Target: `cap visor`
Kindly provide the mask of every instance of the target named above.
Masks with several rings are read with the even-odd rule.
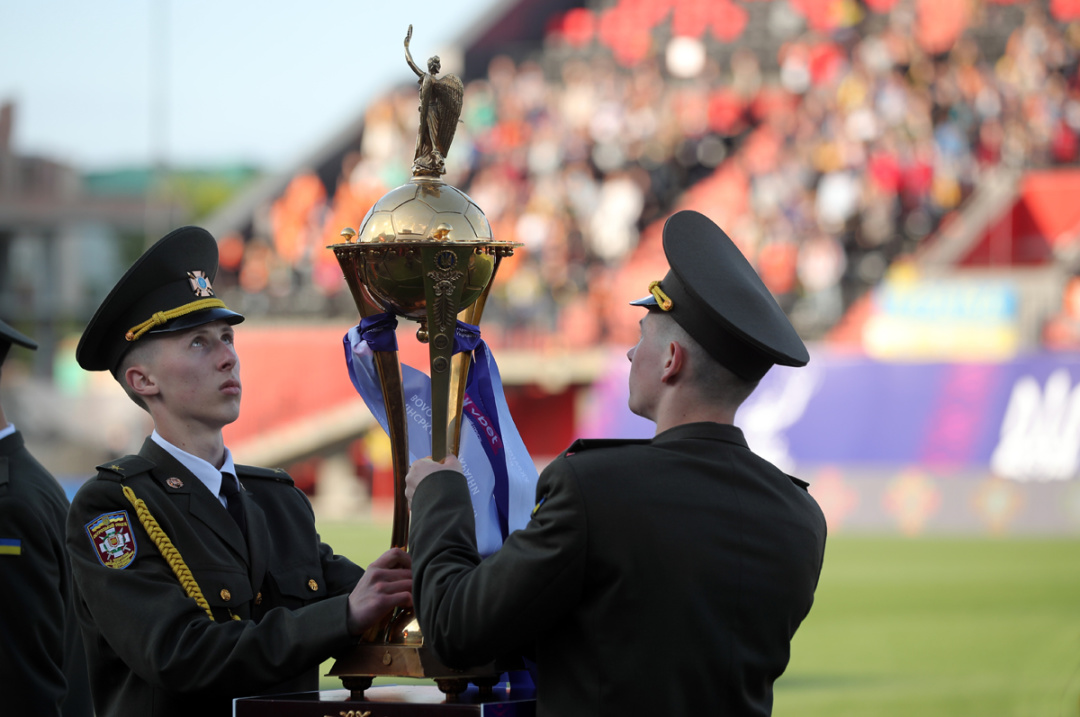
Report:
[[[650,295],[634,301],[628,302],[634,306],[643,306],[647,307],[654,306],[659,306],[658,301],[654,295],[650,294]]]
[[[221,320],[227,321],[231,326],[244,321],[245,316],[225,308],[213,308],[184,315],[172,320],[163,326],[153,330],[147,333],[153,334],[173,332],[190,328]]]
[[[19,332],[5,322],[0,319],[0,341],[7,341],[24,347],[33,350],[38,349],[38,344],[32,339]]]

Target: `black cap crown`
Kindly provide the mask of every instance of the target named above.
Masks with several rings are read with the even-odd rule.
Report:
[[[758,381],[773,365],[802,366],[810,361],[807,349],[786,316],[745,257],[723,230],[702,214],[692,211],[681,211],[668,218],[663,230],[663,246],[671,269],[663,279],[650,285],[650,296],[630,303],[636,305],[654,307],[666,312],[715,359],[738,376],[748,381]]]
[[[85,370],[116,370],[125,352],[145,335],[180,330],[219,320],[235,324],[243,321],[243,316],[230,310],[214,294],[212,284],[218,268],[218,252],[216,240],[205,230],[197,227],[183,227],[166,235],[145,252],[115,285],[85,329],[76,350],[77,362]]]

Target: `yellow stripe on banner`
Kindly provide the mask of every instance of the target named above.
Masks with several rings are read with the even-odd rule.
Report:
[[[0,545],[0,555],[21,555],[21,546]]]

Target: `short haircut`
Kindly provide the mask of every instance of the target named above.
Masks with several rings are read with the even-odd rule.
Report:
[[[149,413],[149,409],[144,399],[130,387],[126,379],[126,370],[132,366],[150,361],[156,352],[157,342],[151,334],[143,337],[134,343],[126,352],[121,359],[114,374],[114,378],[118,381],[130,399],[141,408]]]
[[[711,355],[670,316],[660,311],[652,310],[652,314],[660,319],[657,335],[662,342],[676,341],[688,352],[690,366],[686,377],[699,391],[703,400],[736,409],[751,395],[758,385],[759,381],[748,381],[739,377],[721,364]]]

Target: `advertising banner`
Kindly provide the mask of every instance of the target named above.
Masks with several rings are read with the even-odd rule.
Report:
[[[997,362],[903,363],[829,352],[821,347],[811,347],[811,364],[801,369],[774,366],[735,418],[753,450],[789,473],[811,482],[811,490],[829,517],[831,529],[920,532],[961,532],[1080,533],[1080,353],[1040,353]],[[612,357],[611,372],[597,385],[582,424],[585,437],[650,437],[653,424],[631,414],[626,406],[629,362],[621,355]]]

